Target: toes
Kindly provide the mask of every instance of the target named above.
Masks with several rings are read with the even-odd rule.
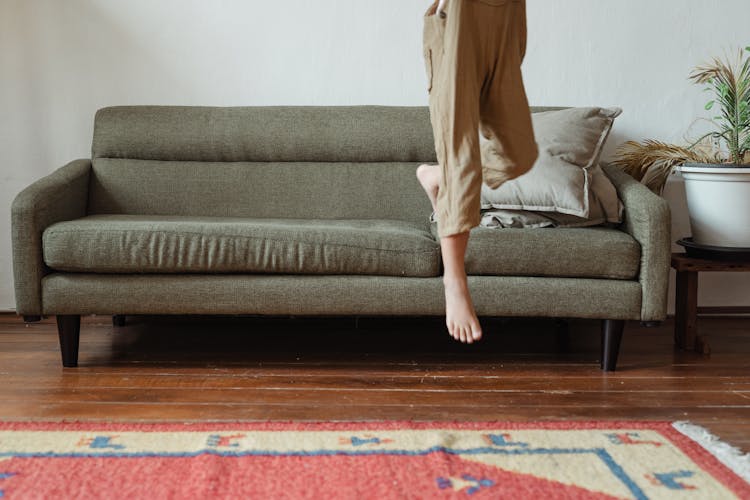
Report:
[[[474,340],[478,340],[482,338],[482,333],[481,329],[479,325],[475,326],[477,327],[472,328],[472,335]]]
[[[458,341],[464,342],[463,341],[462,334],[462,330],[459,324],[454,327],[454,338]]]
[[[470,344],[481,338],[481,330],[478,326],[470,325],[461,325],[451,321],[446,323],[449,335],[457,341]]]

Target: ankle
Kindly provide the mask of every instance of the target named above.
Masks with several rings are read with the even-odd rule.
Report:
[[[468,288],[468,283],[467,278],[465,274],[455,273],[457,274],[447,274],[443,276],[443,282],[444,286],[449,287],[453,287]]]

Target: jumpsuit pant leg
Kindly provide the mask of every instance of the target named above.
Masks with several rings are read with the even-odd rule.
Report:
[[[435,148],[442,174],[438,192],[436,213],[439,237],[445,237],[469,231],[481,222],[481,187],[483,180],[493,189],[510,179],[515,178],[530,170],[537,156],[530,113],[521,76],[520,66],[525,52],[526,36],[525,0],[449,0],[445,12],[437,12],[438,0],[426,12],[424,20],[424,56],[427,71],[431,121],[435,140]]]

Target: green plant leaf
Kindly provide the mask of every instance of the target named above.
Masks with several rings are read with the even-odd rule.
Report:
[[[711,91],[713,95],[709,102],[705,106],[706,111],[714,110],[717,115],[710,120],[714,126],[714,132],[703,137],[710,137],[723,143],[733,161],[743,158],[750,145],[750,55],[743,58],[743,49],[739,48],[740,57],[739,61],[714,59],[710,65],[697,68],[693,75],[693,79],[701,79],[706,85],[705,91]],[[750,53],[750,45],[744,49]]]

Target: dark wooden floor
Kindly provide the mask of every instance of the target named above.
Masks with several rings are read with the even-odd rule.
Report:
[[[26,326],[15,314],[0,315],[0,420],[54,420],[65,419],[142,421],[319,420],[413,419],[418,420],[544,420],[565,419],[688,420],[705,426],[733,444],[750,451],[750,318],[700,317],[700,333],[707,335],[713,351],[710,357],[673,350],[673,318],[657,328],[643,328],[637,321],[626,324],[618,372],[604,375],[598,368],[600,322],[593,320],[569,320],[567,333],[553,319],[482,318],[486,339],[470,346],[456,343],[447,335],[443,318],[299,318],[130,316],[125,327],[113,327],[110,316],[87,316],[82,319],[80,368],[61,369],[54,317]]]

